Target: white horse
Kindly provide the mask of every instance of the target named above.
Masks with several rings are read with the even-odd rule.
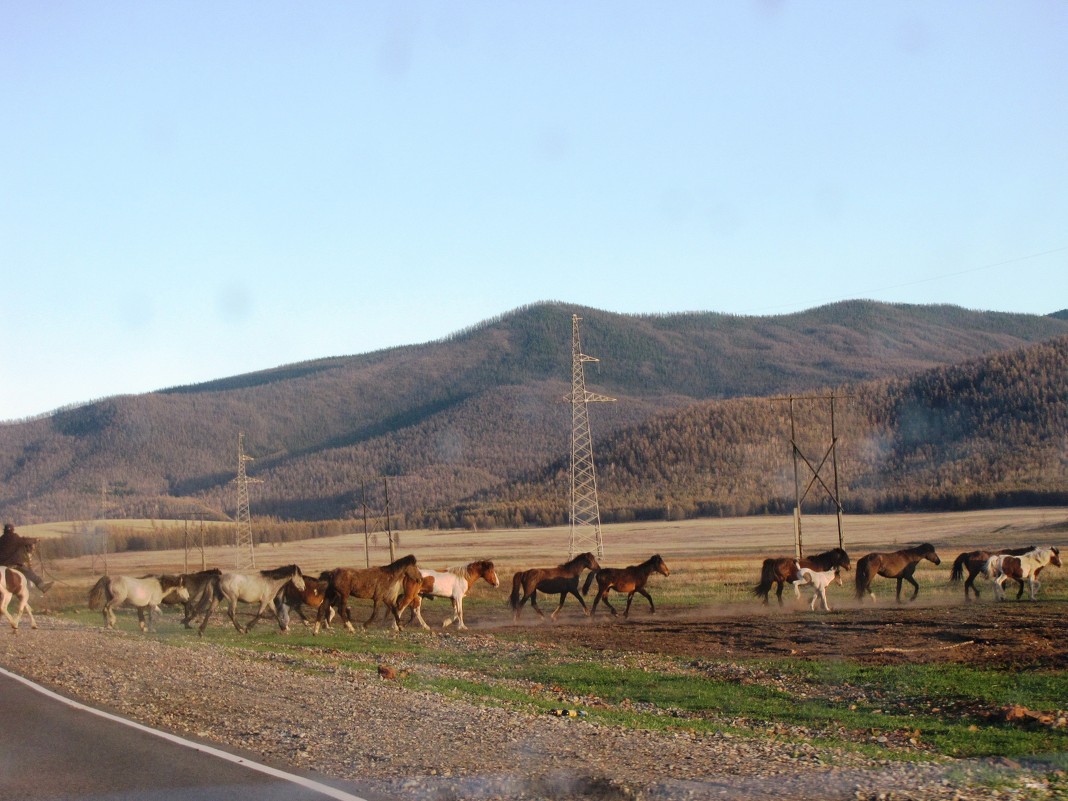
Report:
[[[802,567],[796,561],[798,579],[792,582],[798,591],[800,585],[806,584],[810,585],[815,589],[810,604],[810,609],[815,611],[817,602],[821,602],[823,607],[827,612],[831,611],[826,596],[826,591],[830,584],[836,582],[842,586],[842,582],[838,567],[825,571],[816,571],[806,567]]]
[[[288,614],[284,620],[282,615],[272,604],[286,583],[291,582],[299,590],[304,591],[305,585],[300,568],[295,564],[268,570],[264,570],[254,574],[224,573],[217,580],[213,589],[208,607],[198,631],[201,636],[220,600],[225,599],[228,603],[228,613],[233,624],[240,633],[248,633],[270,605],[273,609],[281,632],[288,632]],[[260,605],[257,613],[245,628],[236,621],[236,610],[238,601],[246,603],[256,603]]]
[[[140,627],[144,633],[152,629],[152,612],[159,609],[159,604],[172,593],[183,601],[188,600],[189,595],[182,576],[165,575],[136,578],[125,576],[110,577],[105,575],[100,578],[89,593],[89,609],[95,609],[102,606],[102,612],[107,628],[115,628],[116,617],[113,610],[116,605],[136,608]]]
[[[0,566],[0,610],[11,624],[13,632],[17,632],[19,623],[24,612],[28,614],[32,629],[38,628],[28,602],[29,596],[29,583],[23,574],[15,568]],[[12,617],[8,610],[8,606],[13,597],[19,598],[19,604],[16,615]]]
[[[480,560],[459,568],[454,568],[446,572],[420,569],[423,580],[420,596],[445,597],[451,599],[453,614],[444,620],[442,627],[446,628],[455,621],[461,630],[467,629],[463,617],[463,600],[473,584],[481,578],[494,587],[499,587],[499,581],[492,561]],[[429,629],[421,614],[421,599],[418,595],[411,604],[410,622],[413,615],[424,629]]]
[[[983,568],[983,574],[993,582],[997,600],[1005,600],[1004,582],[1011,578],[1021,582],[1028,579],[1031,600],[1036,600],[1036,594],[1040,584],[1036,575],[1048,564],[1060,567],[1059,549],[1052,546],[1036,548],[1020,556],[1006,555],[994,555],[989,558]]]

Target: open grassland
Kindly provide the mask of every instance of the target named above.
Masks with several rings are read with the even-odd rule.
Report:
[[[428,634],[412,626],[397,635],[379,623],[351,634],[336,629],[314,637],[298,623],[282,637],[273,621],[264,621],[249,635],[238,634],[221,612],[205,633],[206,642],[262,653],[300,670],[335,670],[341,665],[368,672],[390,664],[410,689],[538,714],[566,710],[613,726],[724,732],[733,736],[778,738],[789,748],[808,742],[871,756],[909,760],[948,757],[1007,757],[1036,760],[1053,772],[1068,770],[1068,655],[1063,620],[1068,608],[1068,570],[1051,567],[1043,572],[1039,602],[994,602],[989,583],[981,580],[982,600],[965,605],[961,586],[949,581],[950,564],[958,553],[978,547],[1068,543],[1068,509],[1031,509],[846,518],[844,538],[854,561],[871,550],[896,550],[925,540],[937,545],[943,564],[923,563],[916,575],[922,589],[916,604],[895,605],[892,580],[876,579],[877,605],[854,600],[850,575],[830,592],[833,613],[813,613],[787,589],[785,608],[761,606],[752,595],[763,556],[792,554],[791,518],[754,518],[604,527],[605,565],[633,564],[658,551],[672,570],[670,577],[654,575],[648,585],[657,605],[656,616],[638,596],[629,619],[583,616],[576,600],[569,598],[557,623],[539,619],[528,607],[516,623],[506,603],[511,575],[516,569],[565,561],[567,529],[471,532],[400,532],[397,556],[414,552],[422,565],[439,568],[490,557],[497,563],[503,586],[495,589],[479,581],[465,605],[469,632],[440,631],[447,601],[425,601],[423,614],[436,630]],[[263,568],[297,562],[308,574],[339,565],[365,565],[363,534],[257,548],[257,559]],[[70,619],[100,626],[100,614],[85,610],[85,589],[103,569],[102,557],[84,557],[46,565],[61,584],[46,600]],[[108,572],[134,574],[200,569],[200,552],[131,552],[108,557]],[[810,552],[838,544],[834,517],[803,520]],[[197,640],[168,613],[155,636],[174,642]],[[226,568],[235,558],[231,550],[204,552],[204,564]],[[381,541],[368,557],[373,565],[389,561]],[[1021,721],[1006,721],[1006,709],[1015,706],[1029,714]],[[367,617],[369,604],[354,601],[354,619]],[[137,623],[130,613],[120,616],[120,627],[132,631]],[[542,598],[546,612],[556,607],[555,598]]]

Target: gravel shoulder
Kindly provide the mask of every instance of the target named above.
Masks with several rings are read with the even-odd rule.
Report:
[[[89,627],[41,615],[39,630],[0,634],[0,665],[73,698],[182,735],[249,751],[270,765],[291,766],[357,782],[370,794],[431,799],[688,799],[692,798],[889,799],[1053,798],[1063,783],[1051,788],[1043,774],[1005,759],[973,763],[905,763],[877,760],[770,737],[619,730],[579,718],[561,718],[501,708],[485,708],[405,686],[404,678],[388,680],[330,659],[329,648],[267,656],[186,638],[178,641]],[[491,633],[475,633],[480,648],[495,640]],[[450,638],[463,646],[468,635]]]

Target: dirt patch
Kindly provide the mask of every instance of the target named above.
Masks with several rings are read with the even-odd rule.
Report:
[[[775,656],[815,659],[842,659],[868,665],[947,662],[1002,668],[1068,668],[1068,641],[1065,624],[1066,603],[1057,601],[982,602],[966,604],[920,605],[845,608],[827,613],[781,611],[774,607],[730,611],[714,617],[659,612],[651,616],[642,608],[628,619],[603,617],[589,620],[574,615],[557,624],[534,622],[519,627],[532,640],[587,647],[595,650],[640,652],[723,660],[762,659]]]

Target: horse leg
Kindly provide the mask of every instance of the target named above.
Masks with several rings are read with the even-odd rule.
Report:
[[[638,588],[634,591],[645,597],[649,603],[650,607],[651,614],[655,614],[655,606],[651,597],[647,590],[643,588]]]
[[[1014,579],[1018,585],[1018,591],[1016,596],[1016,600],[1020,600],[1023,594],[1025,585],[1023,579]]]
[[[612,588],[610,585],[605,587],[602,593],[599,593],[598,598],[602,599],[604,604],[611,612],[614,617],[618,616],[618,612],[614,606],[610,602],[608,597]]]
[[[247,631],[238,622],[236,618],[237,602],[236,598],[231,598],[229,601],[228,614],[234,626],[239,633],[244,633]]]
[[[777,583],[777,589],[776,593],[779,606],[782,607],[784,604],[782,596],[784,588],[784,582],[780,580]]]
[[[18,623],[18,618],[13,618],[8,609],[8,606],[13,596],[4,592],[0,596],[0,609],[11,625],[14,632],[17,631]]]
[[[110,629],[115,629],[116,617],[113,611],[111,602],[110,601],[104,604],[102,613],[104,617],[106,627]]]
[[[421,598],[417,596],[410,605],[410,613],[408,623],[410,623],[413,617],[417,619],[420,625],[424,629],[429,630],[430,626],[425,621],[421,614]],[[446,620],[443,627],[448,626],[450,621]]]
[[[1036,578],[1034,574],[1029,577],[1030,589],[1030,597],[1032,601],[1036,601],[1037,592],[1040,582]]]
[[[151,618],[151,606],[146,607],[137,607],[138,620],[140,629],[143,633],[148,631],[145,621],[145,610],[148,609],[149,621]]]
[[[531,606],[539,615],[543,620],[545,615],[539,607],[537,603],[537,590],[535,589],[528,595]],[[521,608],[522,603],[526,601],[526,596],[520,603]]]
[[[30,621],[32,629],[37,629],[38,627],[32,613],[32,609],[29,605],[28,598],[23,599],[19,609],[19,612],[16,618],[16,625],[21,619],[23,608],[26,612]]]
[[[205,629],[218,604],[218,600],[212,592],[206,611],[198,629],[198,636],[202,636]]]
[[[556,609],[551,613],[550,618],[553,621],[555,621],[566,600],[567,591],[560,593],[559,603]],[[587,609],[587,615],[589,614]],[[585,604],[583,603],[583,604],[585,608]]]
[[[910,574],[903,576],[904,580],[908,581],[913,587],[913,592],[908,602],[913,602],[918,595],[919,589],[919,585],[910,572]]]
[[[462,617],[462,599],[451,598],[453,613],[443,621],[442,628],[446,628],[454,622],[458,622],[458,629],[465,629],[466,627],[463,622]]]
[[[970,572],[968,577],[965,582],[964,589],[966,601],[969,600],[969,587],[974,594],[975,599],[978,600],[980,596],[980,591],[976,588],[974,582],[979,572]]]

